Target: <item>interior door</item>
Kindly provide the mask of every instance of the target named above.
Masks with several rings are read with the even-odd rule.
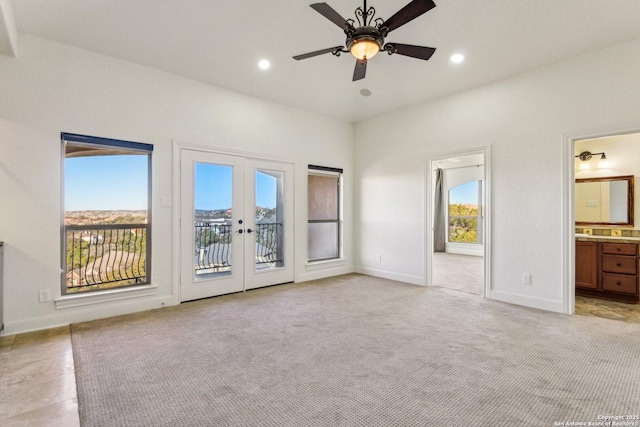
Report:
[[[180,264],[181,300],[185,301],[242,291],[248,289],[293,281],[293,165],[285,163],[257,160],[236,156],[189,150],[182,150],[180,162],[181,168],[181,234],[181,259]]]

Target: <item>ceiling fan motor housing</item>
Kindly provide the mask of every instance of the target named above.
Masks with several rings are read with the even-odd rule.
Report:
[[[370,26],[361,26],[348,35],[346,42],[347,49],[352,52],[357,58],[358,56],[352,49],[356,44],[364,42],[371,46],[373,41],[378,49],[373,51],[369,50],[369,54],[365,56],[368,59],[374,56],[379,51],[383,49],[384,41],[383,35],[378,28]],[[358,58],[362,60],[365,58]]]

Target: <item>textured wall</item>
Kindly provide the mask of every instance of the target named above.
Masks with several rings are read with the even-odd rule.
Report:
[[[624,124],[635,123],[640,129],[640,80],[636,77],[640,64],[640,39],[558,63],[513,78],[358,124],[356,128],[356,216],[357,220],[356,257],[360,271],[376,270],[389,277],[403,278],[418,283],[425,281],[425,241],[429,232],[425,227],[426,169],[429,157],[484,146],[491,146],[492,244],[492,298],[556,310],[561,308],[563,281],[562,269],[563,167],[563,141],[566,136],[617,128]],[[532,286],[523,286],[521,282],[522,273],[532,274]],[[377,254],[382,254],[382,264],[376,261]],[[394,139],[379,137],[394,134]]]
[[[351,215],[354,125],[249,97],[105,56],[26,35],[20,35],[20,56],[13,58],[0,56],[0,195],[1,212],[0,239],[5,241],[5,322],[9,333],[156,307],[173,302],[173,266],[177,251],[172,236],[174,221],[172,208],[160,208],[160,199],[173,197],[173,141],[273,156],[296,163],[296,272],[298,280],[305,274],[306,252],[306,184],[308,163],[345,168],[345,263],[351,266]],[[158,287],[156,296],[56,311],[54,303],[38,303],[38,289],[50,289],[54,297],[60,293],[60,179],[61,163],[60,132],[68,132],[154,144],[153,183],[153,280]],[[337,273],[330,269],[322,274]]]

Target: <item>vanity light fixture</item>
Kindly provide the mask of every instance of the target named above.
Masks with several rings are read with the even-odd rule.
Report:
[[[584,169],[589,169],[589,165],[587,162],[592,159],[593,156],[601,156],[598,164],[598,168],[608,168],[608,161],[606,156],[604,152],[596,153],[592,153],[588,151],[584,151],[574,157],[581,159],[580,160],[585,163],[581,163],[579,169],[583,170]]]
[[[606,159],[606,156],[604,152],[598,153],[592,153],[588,151],[584,151],[574,157],[581,159],[579,160],[583,161],[587,161],[591,159],[593,155],[601,155],[601,159]]]
[[[609,164],[608,159],[607,159],[605,154],[603,152],[600,160],[598,164],[598,168],[608,168],[609,166]]]

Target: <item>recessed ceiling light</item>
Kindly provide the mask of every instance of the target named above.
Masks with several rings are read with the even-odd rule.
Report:
[[[460,54],[461,53],[457,53],[453,55],[450,58],[453,63],[460,63],[464,61],[464,55]]]
[[[260,69],[265,70],[269,69],[271,65],[269,61],[265,59],[264,59],[260,61],[259,61],[258,65]]]
[[[366,97],[371,96],[372,93],[371,90],[365,88],[360,90],[361,95]]]

